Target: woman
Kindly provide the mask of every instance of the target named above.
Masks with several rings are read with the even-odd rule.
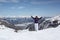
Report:
[[[37,15],[35,18],[32,16],[30,17],[33,18],[35,25],[34,23],[35,27],[35,30],[38,31],[38,21],[43,18],[41,16],[39,19]]]

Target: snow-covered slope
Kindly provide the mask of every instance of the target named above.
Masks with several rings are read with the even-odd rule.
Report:
[[[58,16],[52,17],[51,19],[52,21],[57,20],[59,20],[60,22],[60,15]]]
[[[30,32],[26,30],[20,31],[17,33],[15,33],[13,29],[6,28],[6,27],[2,25],[1,27],[0,25],[0,40],[60,40],[60,26],[59,26],[56,28],[51,28],[38,31],[32,31]],[[2,29],[3,28],[5,29]]]
[[[55,16],[51,18],[49,18],[47,19],[53,21],[57,20],[59,24],[60,22],[60,14],[59,16]]]

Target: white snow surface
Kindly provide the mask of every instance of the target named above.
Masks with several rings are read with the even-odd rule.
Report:
[[[26,26],[33,23],[34,22],[28,22],[30,23],[25,23],[19,24],[15,24],[15,26]]]
[[[58,16],[53,17],[52,16],[51,21],[58,20],[60,21],[60,15]]]
[[[56,28],[51,28],[38,31],[28,31],[26,30],[20,31],[17,33],[15,33],[13,29],[7,28],[3,25],[0,25],[0,40],[60,40],[60,25]]]

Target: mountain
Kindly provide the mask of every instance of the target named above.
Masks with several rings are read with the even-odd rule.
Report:
[[[48,18],[48,20],[45,20],[45,19],[42,21],[42,19],[41,19],[42,23],[40,23],[40,27],[41,27],[41,25],[44,25],[42,26],[44,30],[38,30],[38,31],[28,31],[28,29],[20,30],[17,33],[16,32],[15,33],[13,29],[9,28],[4,25],[0,25],[0,40],[60,40],[60,24],[58,26],[56,26],[56,23],[55,20],[57,20],[58,23],[59,23],[59,19],[60,19],[60,17],[56,17],[56,16],[51,18]],[[48,28],[48,27],[51,27],[51,25],[50,24],[54,24],[56,27],[55,28]],[[4,20],[1,19],[0,20],[4,21],[4,22],[7,21],[4,19]],[[31,27],[34,27],[30,25]],[[18,24],[16,26],[18,25],[19,26],[20,24],[19,25]],[[53,25],[52,27],[54,27]],[[22,24],[21,25],[22,26]],[[0,21],[1,22],[1,21]],[[7,22],[8,23],[8,22]],[[25,23],[24,23],[25,24]],[[28,23],[29,24],[29,23]],[[48,28],[48,29],[47,28]]]
[[[33,22],[33,19],[32,18],[22,17],[24,18],[18,17],[2,17],[4,18],[0,18],[0,20],[5,20],[9,22],[9,23],[16,24],[22,23]]]
[[[60,25],[60,16],[55,16],[55,17],[47,18],[47,19],[45,19],[44,21],[42,21],[41,20],[39,21],[41,23],[39,24],[39,30],[41,30],[41,29],[47,29],[47,28],[50,28],[53,27],[54,28],[57,27],[58,25]],[[41,22],[40,21],[41,21]]]
[[[58,16],[53,17],[52,16],[51,21],[58,20],[59,22],[57,23],[60,23],[60,15]]]
[[[34,20],[30,17],[2,17],[4,18],[0,18],[0,20],[4,20],[6,24],[4,25],[8,26],[7,25],[11,28],[16,29],[25,29],[26,27],[31,31],[35,30],[34,29],[34,22],[33,24]],[[42,19],[40,19],[38,23],[39,23],[39,30],[45,29],[53,27],[54,28],[58,26],[59,24],[60,26],[60,21],[59,23],[60,19],[59,21],[60,17],[60,16],[56,16],[54,17],[42,17]],[[6,22],[6,21],[9,23],[8,25]],[[11,26],[10,27],[10,25],[11,25]],[[22,26],[21,27],[21,25],[22,25]],[[31,28],[31,29],[30,30],[30,28]]]

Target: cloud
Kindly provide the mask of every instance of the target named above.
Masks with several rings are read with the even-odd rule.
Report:
[[[21,6],[17,7],[13,6],[15,7],[11,7],[11,9],[22,9],[26,7]]]
[[[18,0],[10,0],[10,2],[18,3],[20,1]]]
[[[0,0],[0,2],[7,2],[5,3],[10,2],[17,3],[21,3],[28,2],[32,4],[46,4],[53,3],[60,2],[60,0]]]
[[[32,1],[29,3],[34,4],[45,4],[56,3],[60,3],[60,0],[52,0],[48,1]]]
[[[17,9],[15,7],[11,7],[11,9]]]
[[[0,0],[0,2],[12,2],[16,3],[20,1],[18,0]]]
[[[0,2],[7,2],[7,0],[0,0]]]
[[[18,9],[22,9],[26,7],[19,6],[21,7],[18,7]]]

